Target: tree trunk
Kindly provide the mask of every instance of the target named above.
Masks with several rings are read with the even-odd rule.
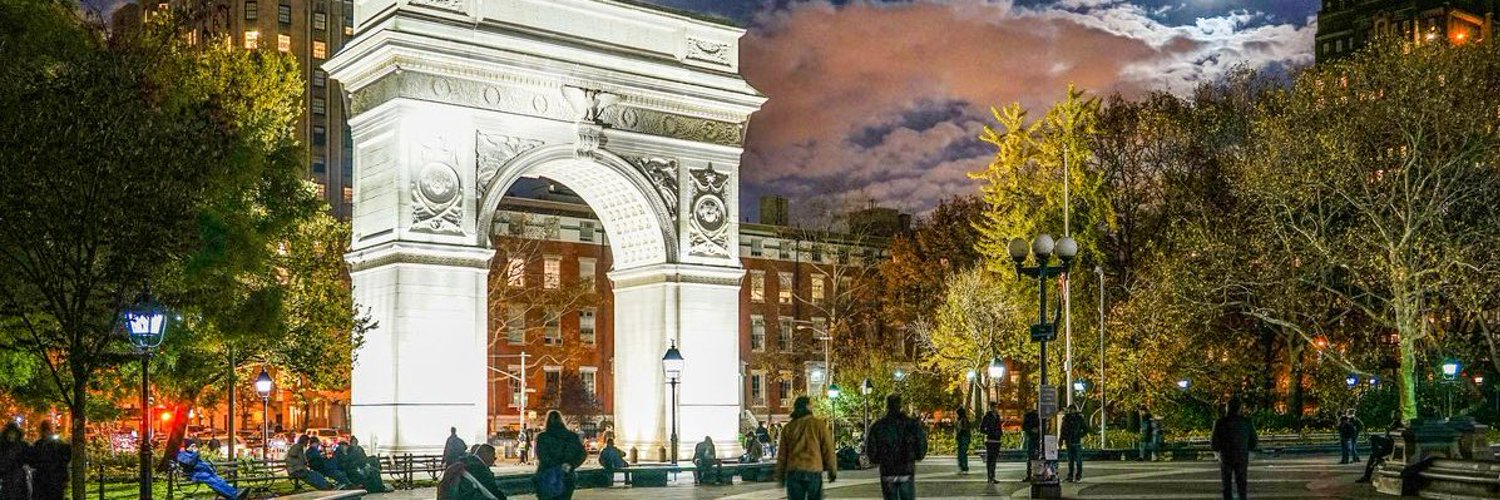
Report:
[[[188,406],[182,402],[172,405],[171,411],[174,418],[168,435],[168,439],[163,446],[161,458],[156,467],[157,472],[166,472],[174,459],[177,450],[181,449],[185,436],[185,429],[189,422],[187,418]]]
[[[1288,344],[1290,368],[1290,373],[1288,391],[1288,410],[1296,418],[1295,423],[1296,428],[1300,429],[1304,407],[1303,375],[1303,347],[1294,340],[1289,340]]]
[[[1400,409],[1402,421],[1409,422],[1417,418],[1418,414],[1416,396],[1416,388],[1417,380],[1416,373],[1415,346],[1407,332],[1401,332],[1401,338],[1399,345],[1398,385],[1400,399]]]
[[[73,388],[72,403],[69,407],[70,415],[70,433],[69,440],[71,448],[71,460],[69,464],[69,478],[73,500],[85,500],[87,492],[87,469],[89,465],[86,442],[86,422],[87,396],[84,384],[75,380]]]

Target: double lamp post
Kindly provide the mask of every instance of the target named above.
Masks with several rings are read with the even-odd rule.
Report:
[[[1037,279],[1039,294],[1039,322],[1029,327],[1032,340],[1040,343],[1040,391],[1038,401],[1038,412],[1042,426],[1040,434],[1046,437],[1039,452],[1041,456],[1027,457],[1040,462],[1039,470],[1031,487],[1031,498],[1061,498],[1061,489],[1056,466],[1057,442],[1050,432],[1051,419],[1057,413],[1057,392],[1055,387],[1049,385],[1047,343],[1056,339],[1055,321],[1049,323],[1047,312],[1047,283],[1051,278],[1064,277],[1068,274],[1069,267],[1078,250],[1077,242],[1068,236],[1056,242],[1047,233],[1036,237],[1030,244],[1019,238],[1012,239],[1008,245],[1008,253],[1014,262],[1017,275]],[[1025,265],[1029,253],[1035,264],[1032,268]],[[1054,254],[1059,258],[1059,265],[1051,265],[1051,258]]]

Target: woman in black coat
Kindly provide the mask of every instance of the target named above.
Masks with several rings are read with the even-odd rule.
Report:
[[[0,432],[0,499],[7,500],[30,500],[31,493],[27,480],[25,461],[29,454],[29,446],[24,440],[22,428],[16,423],[11,421]]]
[[[570,500],[576,485],[573,471],[583,463],[587,456],[579,435],[566,427],[559,412],[553,409],[547,416],[545,430],[536,437],[536,455],[538,462],[537,475],[540,476],[550,469],[560,467],[564,477],[565,490],[562,495],[545,497],[538,493],[539,500]]]

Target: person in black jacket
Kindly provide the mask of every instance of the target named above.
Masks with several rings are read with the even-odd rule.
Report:
[[[30,448],[31,456],[27,461],[34,470],[32,479],[33,493],[33,500],[63,500],[68,478],[68,466],[71,459],[71,447],[55,434],[50,421],[44,420],[39,427],[40,437]]]
[[[1340,440],[1340,445],[1342,456],[1340,464],[1357,463],[1361,461],[1358,454],[1358,437],[1364,424],[1355,416],[1354,410],[1350,409],[1341,417],[1337,428]]]
[[[998,403],[991,402],[988,410],[981,420],[980,431],[985,436],[985,459],[988,481],[992,483],[998,483],[995,477],[995,469],[1000,451],[1001,440],[1003,433],[1001,422],[998,413]]]
[[[957,447],[957,460],[961,475],[969,473],[968,458],[969,450],[972,437],[972,425],[967,408],[963,406],[959,406],[956,411],[957,415],[955,422],[955,439]]]
[[[31,493],[27,480],[25,465],[26,458],[30,455],[29,446],[24,440],[24,433],[18,423],[11,421],[0,432],[0,499],[9,500],[29,500]]]
[[[1371,450],[1365,469],[1364,475],[1355,482],[1362,483],[1370,482],[1375,469],[1384,462],[1386,457],[1393,452],[1395,439],[1400,438],[1405,427],[1398,409],[1392,416],[1391,424],[1383,435],[1370,434]]]
[[[1067,481],[1072,482],[1081,481],[1083,472],[1082,457],[1082,439],[1088,432],[1087,425],[1078,406],[1071,406],[1063,419],[1061,430],[1062,438],[1068,449],[1068,472]]]
[[[866,451],[871,461],[879,466],[882,496],[886,500],[915,500],[914,474],[916,462],[924,459],[927,452],[927,438],[925,430],[921,422],[902,413],[902,403],[899,395],[893,394],[887,397],[887,414],[871,426],[866,442]]]
[[[446,440],[443,452],[443,464],[445,468],[462,459],[466,456],[468,447],[464,440],[457,435],[456,427],[450,427],[450,435]]]
[[[306,451],[307,464],[310,469],[335,482],[335,489],[344,489],[349,487],[353,482],[333,460],[328,458],[320,440],[315,437],[310,437],[308,443]]]
[[[1226,415],[1218,420],[1215,424],[1211,440],[1212,450],[1219,453],[1223,499],[1234,500],[1233,491],[1238,491],[1238,497],[1243,500],[1247,498],[1247,471],[1250,452],[1257,448],[1257,437],[1253,424],[1241,414],[1241,402],[1235,397],[1229,401]]]
[[[576,487],[574,472],[587,458],[579,435],[567,428],[559,412],[554,410],[548,412],[544,431],[536,437],[536,456],[538,464],[537,471],[538,476],[554,468],[560,468],[564,478],[565,490],[560,496],[544,496],[538,491],[539,500],[570,500]]]
[[[1032,461],[1041,459],[1040,448],[1041,420],[1037,411],[1033,409],[1024,414],[1022,427],[1024,434],[1024,450],[1027,461],[1024,481],[1030,482],[1033,478]]]

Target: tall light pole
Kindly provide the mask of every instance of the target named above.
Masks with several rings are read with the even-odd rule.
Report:
[[[865,378],[861,385],[861,391],[864,402],[864,425],[863,436],[867,438],[870,427],[870,418],[869,401],[874,389],[872,382],[869,378]]]
[[[1005,366],[997,356],[992,358],[987,368],[987,373],[991,386],[990,390],[992,397],[991,401],[997,401],[1000,399],[999,390],[999,383],[1003,380],[1005,372]]]
[[[1039,321],[1030,328],[1031,339],[1040,343],[1040,354],[1041,384],[1038,401],[1038,411],[1042,427],[1040,434],[1046,437],[1050,432],[1051,421],[1056,411],[1056,388],[1048,385],[1047,348],[1048,342],[1056,339],[1056,323],[1047,321],[1046,284],[1051,277],[1066,277],[1069,267],[1078,250],[1076,242],[1068,236],[1055,243],[1050,235],[1042,234],[1037,236],[1030,245],[1020,238],[1012,239],[1008,245],[1008,253],[1014,262],[1017,275],[1036,278],[1039,291]],[[1061,494],[1060,482],[1057,477],[1055,459],[1046,459],[1047,446],[1042,446],[1041,473],[1031,488],[1032,498],[1059,498]],[[1034,259],[1036,267],[1025,267],[1028,252]],[[1049,265],[1054,251],[1061,262],[1058,266]]]
[[[154,350],[161,345],[165,336],[166,313],[164,308],[151,297],[149,287],[146,287],[135,303],[124,311],[122,319],[129,339],[141,357],[140,432],[139,440],[140,466],[140,498],[147,500],[152,498],[151,452],[149,410],[149,361]]]
[[[267,461],[271,460],[268,454],[269,432],[269,400],[274,386],[274,382],[264,367],[254,383],[258,395],[260,396],[263,402],[263,415],[262,460]]]
[[[1065,339],[1065,357],[1064,368],[1066,385],[1071,386],[1073,382],[1073,352],[1071,340],[1071,279],[1065,272],[1061,277],[1061,285],[1063,296],[1063,308]],[[1063,175],[1064,207],[1064,241],[1072,241],[1070,229],[1070,209],[1069,186],[1071,176],[1068,151],[1065,147],[1062,154],[1064,169]],[[1073,404],[1072,392],[1068,392],[1066,402],[1069,407]],[[1072,250],[1076,255],[1076,242]],[[1070,255],[1064,259],[1070,259]]]
[[[1106,448],[1107,407],[1106,402],[1105,384],[1106,380],[1105,364],[1105,277],[1103,267],[1096,265],[1094,269],[1099,279],[1098,321],[1099,337],[1099,381],[1098,385],[1100,405],[1100,429],[1101,449]]]
[[[1449,359],[1444,362],[1441,366],[1442,373],[1449,386],[1445,392],[1447,393],[1447,419],[1451,419],[1452,415],[1452,394],[1453,390],[1452,385],[1457,379],[1459,371],[1461,367],[1460,363],[1455,360]]]
[[[673,340],[663,359],[663,368],[670,384],[672,395],[672,413],[670,441],[671,445],[671,463],[675,466],[678,462],[678,449],[679,445],[678,424],[678,393],[677,389],[684,366],[685,361]]]
[[[830,380],[830,384],[826,392],[831,404],[833,412],[837,415],[837,403],[838,399],[841,394],[841,388]],[[836,418],[830,418],[830,423],[833,433],[833,439],[835,443],[835,448],[838,448],[837,422]]]
[[[977,383],[976,385],[977,374],[976,370],[971,368],[967,371],[965,376],[967,384],[967,396],[965,404],[969,406],[977,409],[980,398],[977,389]]]

